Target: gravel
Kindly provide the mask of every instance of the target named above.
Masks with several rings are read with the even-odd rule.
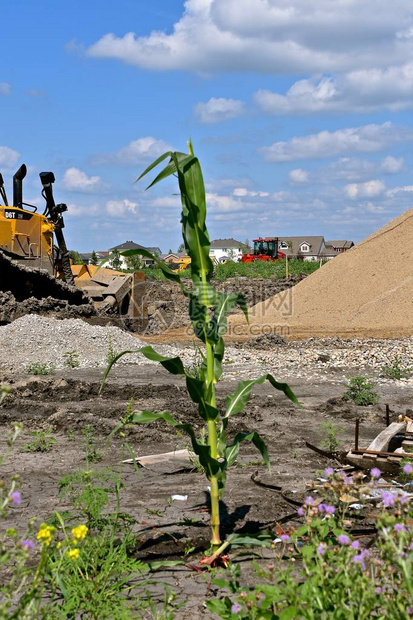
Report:
[[[227,378],[252,378],[269,371],[280,379],[330,375],[334,372],[351,375],[362,374],[379,376],[382,368],[398,362],[401,368],[413,370],[413,337],[401,339],[352,339],[332,338],[285,341],[281,339],[254,339],[242,346],[228,346],[224,360],[224,373]],[[147,344],[138,338],[116,327],[93,326],[79,319],[65,319],[61,320],[33,315],[27,315],[7,325],[0,327],[0,370],[5,371],[25,371],[30,363],[53,364],[57,370],[67,366],[65,354],[75,351],[80,368],[106,367],[109,350],[116,352],[137,349]],[[192,366],[196,348],[188,346],[157,345],[154,349],[166,356],[180,356],[186,366]],[[141,355],[125,355],[118,363],[139,365],[150,363]],[[413,385],[413,377],[399,381],[405,385]],[[380,378],[381,382],[387,382],[386,378]]]
[[[7,325],[0,327],[0,369],[5,370],[24,370],[31,363],[51,364],[57,369],[67,368],[67,353],[71,352],[77,354],[74,358],[81,368],[92,367],[103,367],[107,365],[108,354],[112,351],[116,353],[126,350],[135,350],[148,344],[117,327],[109,326],[104,327],[91,325],[79,319],[62,319],[46,318],[34,314],[22,317]],[[149,363],[142,355],[125,355],[118,363],[140,364]],[[174,355],[170,347],[164,345],[156,348],[161,353],[167,355]]]

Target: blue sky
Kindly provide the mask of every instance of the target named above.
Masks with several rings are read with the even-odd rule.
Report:
[[[209,209],[208,220],[211,238],[233,237],[242,240],[265,234],[277,236],[322,234],[327,238],[360,240],[413,205],[412,165],[413,51],[413,7],[409,0],[313,0],[154,0],[48,1],[2,1],[2,51],[0,65],[0,169],[11,197],[11,176],[22,162],[30,169],[25,185],[25,201],[41,205],[39,171],[54,170],[56,201],[67,203],[66,232],[68,246],[79,251],[103,250],[126,240],[173,250],[181,243],[178,200],[173,179],[146,193],[144,182],[133,183],[148,164],[165,150],[184,150],[190,136],[204,171]]]

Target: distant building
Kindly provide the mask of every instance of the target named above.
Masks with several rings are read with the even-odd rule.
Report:
[[[108,249],[110,254],[115,250],[120,252],[128,250],[144,250],[148,251],[157,256],[161,255],[161,251],[159,247],[146,247],[136,243],[132,241],[127,241],[123,243]],[[154,261],[149,258],[140,256],[143,266],[148,267],[154,266]],[[125,256],[120,255],[121,265],[121,269],[127,269],[127,265]]]
[[[292,236],[288,237],[278,237],[278,249],[288,255],[308,261],[329,260],[354,246],[353,242],[348,240],[334,241],[325,241],[324,236]]]
[[[211,259],[215,259],[216,263],[226,262],[227,260],[231,260],[238,261],[242,256],[245,250],[245,244],[232,238],[227,239],[221,239],[213,240],[210,245],[210,255]]]

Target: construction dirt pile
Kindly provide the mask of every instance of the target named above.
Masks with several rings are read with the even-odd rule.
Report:
[[[335,335],[350,338],[356,337],[389,338],[409,336],[413,334],[413,208],[400,216],[347,252],[335,258],[294,287],[254,306],[250,311],[250,324],[247,328],[241,316],[232,316],[229,322],[229,336],[235,339],[249,338],[271,333],[294,339],[313,337],[326,337]]]

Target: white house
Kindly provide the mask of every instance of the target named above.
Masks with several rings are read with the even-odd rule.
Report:
[[[245,244],[232,238],[227,239],[221,239],[213,240],[210,245],[210,257],[218,263],[226,262],[228,260],[239,261],[245,251]]]

